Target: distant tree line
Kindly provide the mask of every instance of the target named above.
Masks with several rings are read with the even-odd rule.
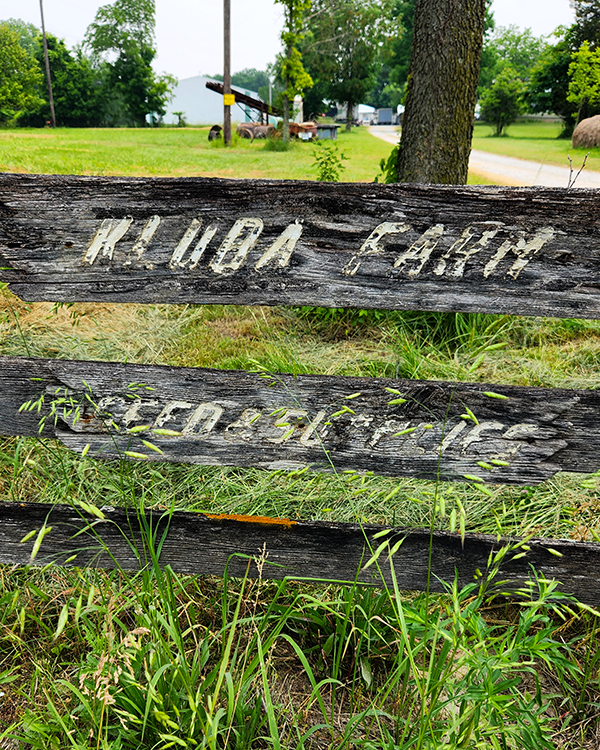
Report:
[[[559,27],[550,38],[534,37],[529,29],[521,30],[514,26],[494,28],[493,21],[488,29],[484,46],[480,83],[481,88],[480,105],[482,118],[494,124],[496,134],[500,135],[506,126],[522,113],[552,113],[560,117],[563,123],[562,137],[570,137],[578,120],[600,113],[600,3],[596,0],[572,0],[571,4],[575,11],[575,23],[569,27]]]
[[[305,118],[322,115],[338,104],[345,105],[350,127],[353,107],[361,102],[377,108],[396,107],[405,100],[414,20],[415,0],[278,0],[285,8],[286,25],[282,34],[283,51],[267,70],[245,69],[231,76],[233,85],[258,92],[262,98],[284,109],[285,100],[298,90],[303,92]],[[49,34],[48,44],[57,123],[64,126],[140,126],[161,121],[176,81],[169,75],[157,75],[151,66],[156,53],[154,32],[155,0],[117,0],[100,8],[81,45],[69,50],[64,41]],[[553,113],[564,121],[563,135],[570,136],[578,119],[600,113],[600,0],[572,0],[576,18],[572,27],[559,27],[551,38],[535,37],[529,28],[496,27],[489,1],[478,91],[480,117],[493,125],[498,136],[521,113]],[[43,125],[50,119],[40,31],[34,26],[11,18],[0,23],[0,124]]]
[[[176,81],[172,76],[156,74],[151,65],[156,54],[154,31],[154,0],[116,0],[115,4],[102,6],[87,31],[83,44],[69,50],[63,40],[49,34],[47,40],[53,95],[57,125],[70,127],[115,126],[144,126],[150,122],[160,122]],[[44,126],[50,119],[49,99],[44,71],[44,57],[41,33],[36,26],[17,19],[10,19],[0,22],[0,125]]]
[[[535,36],[530,29],[496,26],[489,0],[478,90],[478,112],[481,118],[493,125],[497,136],[521,114],[553,113],[563,120],[563,136],[569,137],[579,119],[600,113],[600,0],[572,0],[576,21],[571,27],[559,27],[550,38]],[[378,108],[396,107],[404,101],[408,79],[415,5],[415,0],[313,0],[304,14],[304,34],[299,46],[303,63],[313,82],[303,93],[305,117],[328,113],[334,104],[345,104],[348,114],[358,102]],[[273,97],[280,97],[284,87],[281,75],[282,60],[278,59],[266,72],[248,69],[232,76],[233,83],[257,91],[267,100],[269,78],[275,83]]]

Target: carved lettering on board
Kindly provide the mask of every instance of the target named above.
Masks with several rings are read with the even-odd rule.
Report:
[[[376,258],[379,275],[382,262],[390,276],[413,279],[430,274],[450,279],[459,279],[472,270],[486,278],[495,275],[504,275],[516,280],[522,271],[555,236],[555,229],[549,226],[529,232],[519,229],[508,228],[500,221],[486,221],[469,224],[464,229],[450,228],[440,222],[420,231],[406,223],[385,221],[376,226],[340,270],[347,277],[368,276],[370,264]],[[132,228],[132,217],[104,219],[96,231],[83,255],[83,263],[91,265],[99,263],[113,265],[118,262],[129,267],[143,261],[147,269],[155,266],[148,260],[154,242],[171,247],[168,267],[175,274],[191,272],[200,267],[217,275],[228,275],[244,269],[248,272],[287,268],[303,234],[303,224],[298,221],[287,225],[275,239],[261,240],[265,227],[264,219],[250,216],[238,218],[228,228],[221,220],[207,221],[199,217],[192,218],[177,240],[164,229],[165,222],[159,215],[153,215],[139,227]],[[123,245],[124,259],[116,260],[115,251],[119,243]],[[393,247],[404,246],[399,253]],[[208,253],[213,243],[215,249]]]
[[[118,437],[163,440],[174,452],[178,441],[225,441],[230,444],[280,447],[323,451],[359,449],[364,452],[398,458],[450,456],[455,459],[478,461],[509,461],[536,440],[545,438],[544,432],[535,424],[521,423],[511,426],[496,420],[475,422],[463,416],[441,421],[426,422],[416,417],[390,416],[384,417],[373,411],[362,412],[360,408],[339,407],[339,403],[316,410],[304,409],[297,406],[282,407],[270,412],[257,406],[240,406],[238,411],[232,402],[165,400],[159,397],[127,399],[121,396],[107,396],[100,400],[95,411],[70,427],[78,432],[97,433],[107,431]]]

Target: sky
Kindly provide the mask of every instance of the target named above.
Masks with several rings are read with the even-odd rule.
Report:
[[[181,79],[201,74],[211,75],[222,71],[222,0],[156,0],[156,18],[157,56],[154,67],[159,72],[167,72]],[[264,69],[273,61],[281,46],[279,36],[283,21],[281,6],[270,0],[231,0],[232,26],[232,72],[247,68]],[[528,27],[537,35],[549,35],[558,25],[570,25],[573,21],[573,13],[568,0],[494,0],[492,6],[497,25]],[[98,7],[107,4],[107,0],[43,0],[46,28],[48,32],[65,39],[69,48],[81,42],[87,27],[93,20]],[[40,26],[39,0],[17,0],[0,0],[0,20],[15,17]]]

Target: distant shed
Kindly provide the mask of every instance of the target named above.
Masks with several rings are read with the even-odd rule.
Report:
[[[185,120],[191,125],[211,125],[223,122],[223,102],[222,97],[206,88],[206,81],[216,80],[206,76],[194,76],[179,81],[174,91],[174,98],[168,106],[164,121],[169,124],[177,124],[178,118],[173,113],[179,111],[184,113]],[[246,112],[244,108],[237,105],[231,109],[232,121],[237,123],[251,120],[250,112]],[[255,98],[260,98],[257,92],[232,86],[233,93],[237,90]]]

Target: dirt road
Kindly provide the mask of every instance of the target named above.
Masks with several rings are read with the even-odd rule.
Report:
[[[570,173],[569,169],[552,165],[548,165],[475,150],[471,152],[469,167],[472,173],[493,183],[502,185],[529,186],[567,187]],[[376,137],[395,145],[398,141],[397,126],[371,126],[368,131]],[[583,187],[600,188],[600,173],[584,169],[577,179],[575,187]]]

